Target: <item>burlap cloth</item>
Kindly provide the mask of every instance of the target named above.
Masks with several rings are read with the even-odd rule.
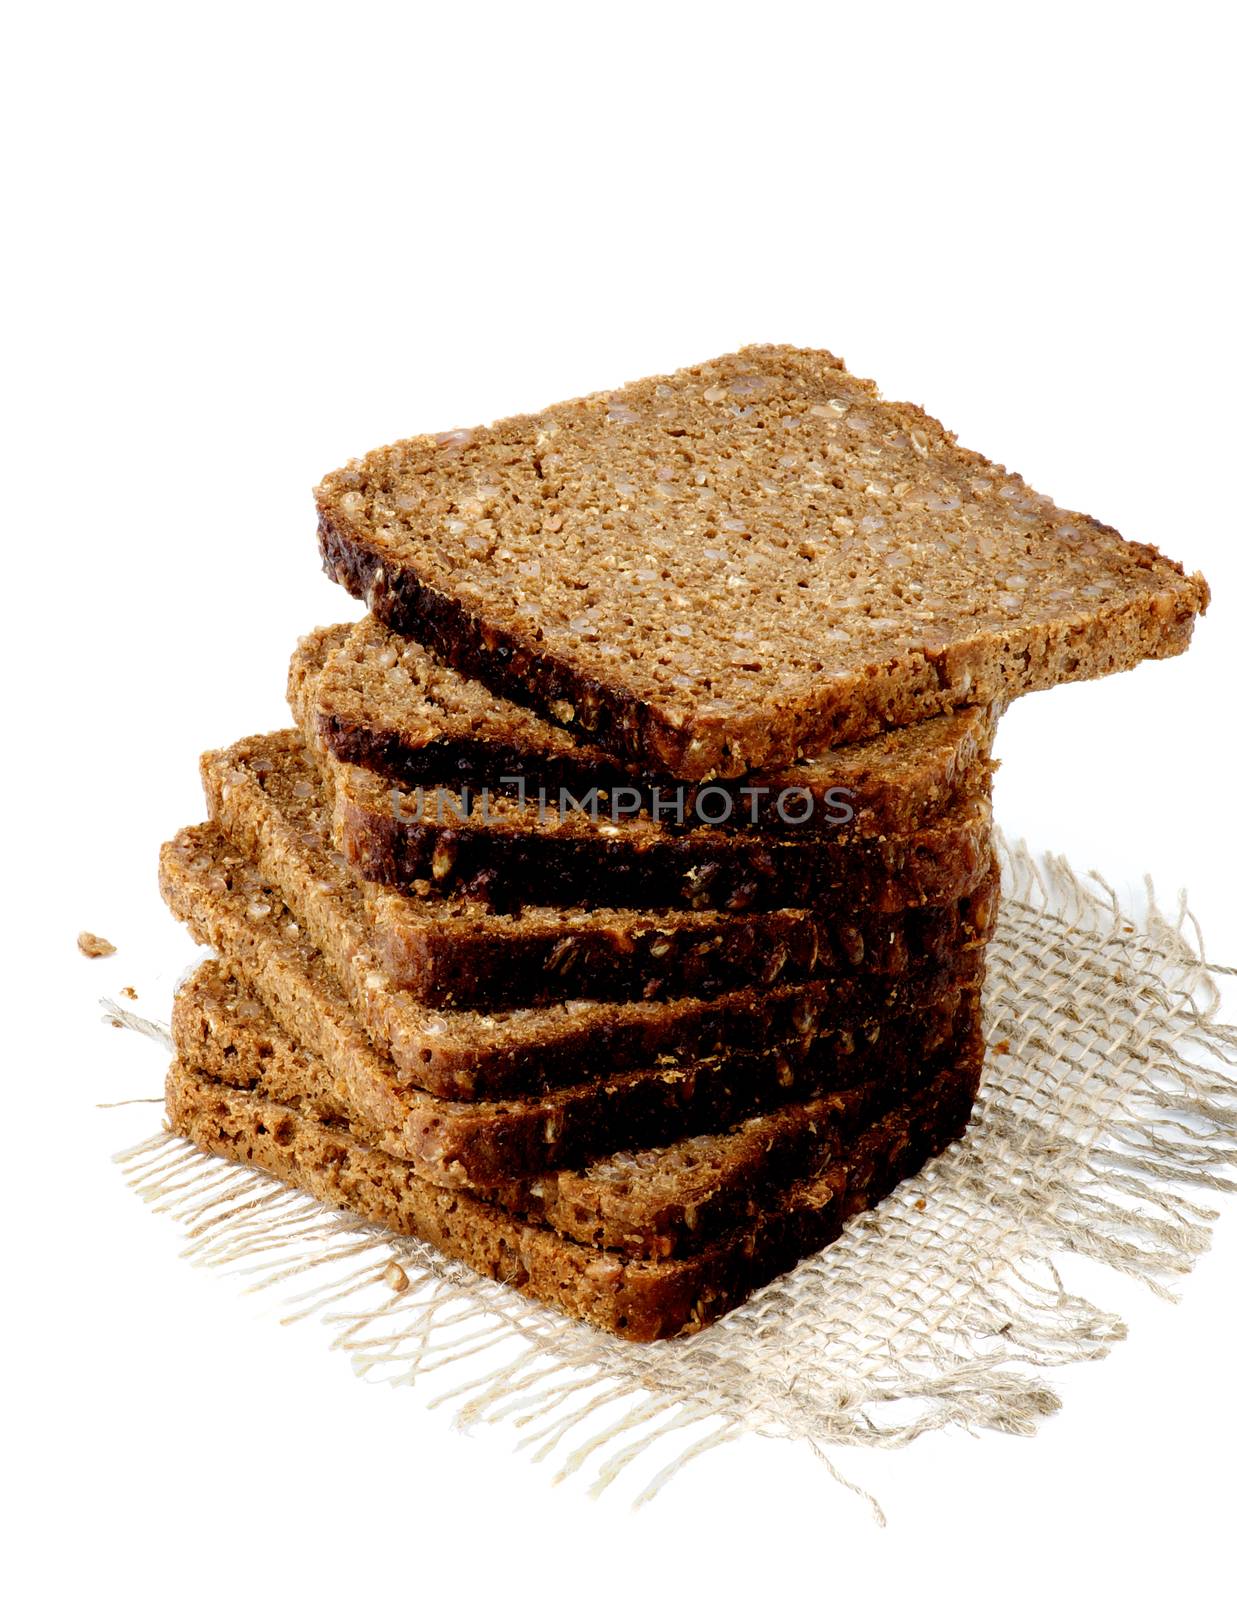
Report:
[[[1069,1255],[1088,1257],[1136,1277],[1161,1294],[1207,1249],[1213,1216],[1190,1193],[1234,1188],[1237,1163],[1237,1031],[1217,1022],[1217,974],[1183,905],[1171,923],[1149,902],[1135,917],[1098,878],[1084,884],[1064,862],[1002,845],[1004,905],[991,948],[985,1000],[989,1048],[984,1084],[970,1134],[871,1213],[855,1220],[838,1243],[769,1286],[718,1324],[691,1338],[641,1348],[593,1331],[445,1259],[430,1247],[390,1235],[163,1133],[118,1157],[135,1190],[184,1229],[190,1259],[241,1274],[253,1289],[276,1293],[286,1318],[318,1318],[363,1375],[428,1385],[433,1403],[453,1402],[462,1424],[486,1420],[518,1425],[521,1442],[566,1473],[587,1465],[599,1490],[636,1463],[639,1502],[696,1456],[748,1431],[806,1442],[830,1465],[828,1446],[902,1444],[949,1424],[1027,1434],[1059,1404],[1045,1371],[1103,1355],[1126,1334],[1121,1319],[1066,1289]],[[166,1040],[166,1028],[112,1008],[114,1019]]]

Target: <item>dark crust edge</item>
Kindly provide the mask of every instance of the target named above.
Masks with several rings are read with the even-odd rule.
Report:
[[[429,1004],[446,1007],[545,1005],[569,999],[648,1000],[694,995],[708,998],[751,983],[802,981],[835,971],[843,974],[861,963],[892,976],[947,957],[947,939],[980,942],[991,932],[1000,878],[994,866],[976,890],[949,905],[917,907],[890,914],[861,912],[848,919],[788,910],[752,914],[718,913],[734,922],[729,929],[715,922],[700,930],[655,924],[630,935],[619,929],[577,927],[570,931],[532,932],[515,927],[501,940],[482,930],[377,924],[372,930],[375,948],[391,981]],[[978,901],[980,921],[972,921],[973,901]]]
[[[619,759],[688,781],[739,776],[748,770],[783,767],[806,755],[972,704],[1000,701],[1060,683],[1103,676],[1135,664],[1121,659],[1132,651],[1136,661],[1179,654],[1188,647],[1195,616],[1206,610],[1210,592],[1201,575],[1186,577],[1181,566],[1151,547],[1120,540],[1138,567],[1161,564],[1181,581],[1163,592],[1100,608],[1082,618],[995,632],[862,669],[863,693],[852,683],[824,686],[812,703],[781,708],[781,722],[755,712],[729,718],[691,717],[677,727],[656,707],[613,685],[533,650],[511,630],[485,623],[354,532],[344,532],[320,506],[317,536],[325,573],[367,604],[382,623],[434,650],[447,663]],[[553,712],[558,703],[574,708],[569,721]],[[1084,519],[1117,540],[1116,531]],[[1065,658],[1053,667],[1050,655]]]
[[[529,904],[643,910],[675,909],[757,911],[807,905],[820,910],[849,909],[858,901],[881,913],[958,898],[974,889],[988,864],[992,821],[986,797],[966,802],[959,815],[943,813],[917,833],[836,841],[698,830],[651,841],[634,850],[627,835],[578,837],[546,831],[447,825],[398,815],[395,801],[381,811],[356,802],[341,790],[334,799],[335,844],[365,880],[411,893],[423,883],[510,912]]]
[[[616,1249],[645,1260],[693,1255],[730,1229],[746,1224],[794,1185],[815,1178],[873,1122],[921,1094],[950,1067],[980,1068],[985,1052],[979,991],[968,991],[947,1039],[917,1051],[852,1086],[756,1113],[767,1123],[756,1146],[748,1146],[731,1172],[706,1193],[662,1189],[641,1206],[630,1205],[624,1187],[612,1191],[591,1178],[588,1169],[551,1170],[537,1177],[501,1182],[468,1191],[521,1217],[552,1227],[560,1235],[597,1248]],[[250,1090],[361,1137],[332,1088],[320,1083],[311,1059],[269,1015],[248,1033],[242,1021],[218,1028],[199,979],[216,965],[207,961],[177,995],[173,1015],[177,1054],[185,1066],[230,1088]],[[266,1082],[265,1072],[284,1055],[297,1080]]]
[[[171,1129],[214,1153],[260,1168],[330,1204],[350,1206],[365,1218],[393,1231],[412,1233],[492,1278],[627,1340],[648,1342],[698,1330],[743,1301],[751,1292],[838,1237],[845,1219],[873,1205],[966,1131],[978,1082],[975,1072],[954,1068],[949,1088],[937,1097],[930,1112],[920,1114],[917,1100],[878,1123],[826,1180],[800,1191],[791,1204],[763,1214],[759,1222],[697,1256],[670,1263],[642,1262],[577,1244],[472,1197],[442,1194],[408,1174],[411,1217],[383,1201],[376,1185],[350,1172],[350,1160],[389,1161],[340,1133],[328,1134],[331,1159],[323,1167],[311,1168],[295,1150],[301,1114],[262,1097],[226,1090],[175,1062],[169,1070],[166,1101]]]

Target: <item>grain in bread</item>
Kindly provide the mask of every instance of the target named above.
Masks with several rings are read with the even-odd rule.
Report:
[[[581,1242],[647,1259],[691,1254],[733,1227],[749,1222],[793,1184],[821,1174],[871,1121],[890,1110],[948,1065],[979,1062],[983,1051],[979,995],[965,996],[948,1039],[928,1053],[908,1055],[875,1078],[803,1103],[792,1103],[751,1117],[719,1133],[695,1135],[650,1149],[621,1151],[578,1170],[553,1171],[483,1189],[480,1197]],[[291,1039],[249,989],[207,961],[179,989],[173,1009],[173,1036],[179,1060],[194,1071],[231,1087],[249,1089],[326,1121],[348,1120],[348,1112],[319,1062]]]
[[[327,573],[364,599],[382,622],[432,648],[442,660],[634,766],[693,780],[787,766],[815,752],[959,708],[1118,670],[1183,650],[1210,595],[1203,578],[1086,516],[1062,510],[1006,470],[957,445],[954,436],[915,406],[890,403],[826,352],[757,345],[717,360],[481,428],[402,440],[330,474],[318,488],[319,546]]]
[[[312,747],[318,741],[341,761],[367,768],[409,787],[511,788],[513,778],[555,808],[563,788],[577,798],[596,789],[634,791],[647,818],[653,808],[672,827],[681,805],[684,824],[724,817],[729,802],[732,823],[802,837],[813,832],[906,833],[921,827],[956,799],[986,789],[997,713],[991,706],[972,707],[837,749],[784,770],[717,784],[668,786],[653,776],[629,771],[543,718],[452,670],[423,647],[370,618],[316,630],[299,641],[290,663],[287,693],[294,717]],[[775,801],[783,793],[797,798],[779,807]],[[810,813],[801,796],[813,797]]]
[[[205,1150],[260,1168],[334,1206],[344,1207],[388,1230],[420,1238],[484,1274],[626,1339],[645,1341],[696,1331],[745,1299],[754,1289],[836,1238],[846,1217],[872,1204],[965,1132],[978,1079],[973,1067],[952,1067],[906,1106],[879,1119],[829,1172],[795,1187],[782,1203],[692,1257],[646,1261],[583,1245],[470,1195],[450,1192],[425,1182],[409,1165],[372,1148],[346,1124],[328,1122],[254,1092],[225,1086],[175,1060],[168,1075],[166,1099],[170,1127]]]
[[[226,840],[212,829],[189,829],[163,854],[163,883],[171,902],[214,942],[227,937],[233,950],[248,947],[259,932],[294,920],[374,1041],[391,1054],[399,1074],[438,1094],[460,1097],[532,1092],[580,1077],[647,1064],[668,1049],[767,1046],[806,1036],[805,1017],[861,1021],[897,1002],[899,988],[914,980],[914,968],[890,973],[875,962],[794,983],[776,982],[703,998],[689,995],[667,1001],[582,1001],[508,1011],[435,1010],[392,983],[375,951],[366,914],[367,897],[324,842],[325,824],[310,773],[293,735],[261,737],[203,757],[203,778],[212,812],[226,828]],[[946,954],[951,962],[987,939],[993,873],[989,862],[984,894],[974,894],[954,924],[966,937]]]
[[[369,971],[375,962],[387,981],[434,1006],[467,1006],[470,1000],[489,1011],[573,999],[653,1000],[678,994],[700,998],[755,984],[773,985],[855,970],[894,975],[918,963],[948,959],[964,944],[986,939],[994,913],[996,875],[993,866],[973,885],[969,865],[948,902],[885,915],[865,905],[817,914],[809,908],[780,908],[762,913],[671,911],[649,915],[626,910],[532,907],[507,915],[458,896],[401,894],[383,886],[357,882],[333,853],[327,802],[315,764],[293,732],[245,739],[201,758],[202,779],[211,815],[238,846],[255,857],[295,907],[326,898],[324,944],[342,945],[364,965],[362,1009],[382,1004],[387,986]]]

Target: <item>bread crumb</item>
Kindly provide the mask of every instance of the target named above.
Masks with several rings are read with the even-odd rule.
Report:
[[[88,958],[93,959],[108,957],[115,953],[116,947],[108,940],[90,932],[84,931],[78,934],[77,943],[79,951]]]
[[[926,1209],[926,1198],[921,1197],[915,1201],[915,1209],[921,1212]]]
[[[404,1293],[409,1288],[409,1280],[405,1271],[398,1263],[392,1261],[385,1267],[383,1275],[384,1279],[391,1289],[397,1293]]]
[[[125,985],[121,988],[120,992],[122,996],[135,1002],[139,997],[136,991],[133,987]]]
[[[994,1054],[1001,1055],[1009,1054],[1010,1046],[1008,1040],[1000,1040],[995,1043],[992,1048]]]

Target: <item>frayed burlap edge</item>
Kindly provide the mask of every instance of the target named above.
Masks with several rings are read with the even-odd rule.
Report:
[[[984,993],[990,1057],[969,1136],[849,1228],[839,1242],[766,1288],[716,1326],[690,1338],[640,1348],[582,1326],[408,1239],[394,1236],[163,1132],[116,1157],[137,1193],[183,1228],[187,1259],[240,1275],[250,1290],[280,1295],[286,1321],[318,1319],[363,1376],[432,1387],[431,1405],[454,1404],[459,1424],[512,1424],[535,1459],[555,1461],[559,1479],[591,1465],[595,1494],[638,1463],[646,1468],[638,1505],[704,1452],[750,1432],[805,1442],[844,1483],[827,1452],[831,1445],[899,1446],[947,1425],[1029,1435],[1060,1403],[1045,1370],[1106,1355],[1127,1333],[1121,1319],[1066,1289],[1059,1264],[1072,1253],[1120,1270],[1165,1296],[1208,1246],[1214,1213],[1191,1194],[1237,1188],[1237,1031],[1218,1022],[1217,974],[1183,901],[1174,921],[1161,914],[1148,882],[1146,908],[1135,915],[1101,879],[1000,841],[1004,896]],[[167,1028],[106,1002],[111,1020],[170,1045]]]

